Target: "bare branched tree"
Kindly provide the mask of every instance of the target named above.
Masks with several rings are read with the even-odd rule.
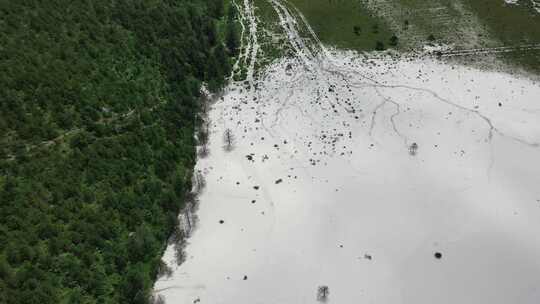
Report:
[[[206,128],[206,123],[203,123],[197,133],[197,139],[200,146],[205,145],[208,143],[209,137],[208,131]]]
[[[193,176],[193,191],[195,195],[199,195],[202,191],[206,185],[206,181],[201,171],[199,170],[200,171],[196,171]]]
[[[183,227],[184,223],[183,222],[178,224],[173,232],[173,233],[169,239],[169,245],[173,245],[175,260],[177,264],[178,265],[182,264],[185,260],[184,247],[185,249],[186,243],[185,239],[187,236]],[[184,218],[184,214],[179,215],[183,218]]]
[[[208,119],[209,118],[204,118],[204,119],[197,133],[197,137],[198,143],[200,146],[199,150],[198,148],[198,153],[201,158],[208,156],[209,152],[208,144],[209,142],[209,135],[210,123]]]
[[[198,154],[200,158],[204,158],[208,156],[210,152],[210,151],[207,144],[205,144],[201,146],[198,151]]]
[[[326,302],[328,298],[329,294],[329,290],[328,286],[319,286],[317,290],[317,301],[324,302]]]
[[[210,100],[209,96],[207,94],[203,94],[201,100],[201,112],[204,116],[205,115],[208,113]]]
[[[161,295],[153,294],[150,298],[150,299],[149,303],[154,304],[165,304],[165,300],[163,296]]]
[[[224,133],[224,150],[228,152],[232,150],[234,145],[234,136],[231,129],[227,128]]]
[[[164,277],[169,278],[171,277],[173,272],[172,268],[167,265],[163,260],[160,260],[158,268],[158,278]]]

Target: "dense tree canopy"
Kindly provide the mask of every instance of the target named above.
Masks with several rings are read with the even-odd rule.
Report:
[[[14,304],[39,303],[145,303],[157,271],[162,250],[176,222],[176,216],[183,203],[184,191],[190,188],[191,169],[194,163],[194,130],[197,125],[198,100],[201,81],[208,81],[213,88],[219,88],[230,71],[230,58],[216,28],[225,9],[221,0],[19,0],[0,2],[0,303]]]

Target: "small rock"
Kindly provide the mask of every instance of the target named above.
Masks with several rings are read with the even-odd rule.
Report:
[[[435,251],[434,256],[436,259],[441,259],[442,257],[442,253],[438,252],[436,252]]]

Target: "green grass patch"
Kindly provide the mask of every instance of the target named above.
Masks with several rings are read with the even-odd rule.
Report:
[[[389,46],[393,33],[390,29],[385,21],[372,15],[371,12],[358,1],[340,0],[290,0],[304,15],[323,43],[345,49],[351,49],[363,51],[375,50],[377,42],[381,42],[385,47]]]
[[[505,5],[502,1],[498,2],[489,0],[462,0],[480,19],[488,28],[489,32],[505,46],[513,46],[535,44],[540,44],[540,14],[535,11],[529,1],[519,1],[517,5]],[[540,50],[525,51],[505,53],[499,57],[519,65],[532,72],[540,73]]]
[[[494,35],[502,42],[509,45],[518,44],[540,43],[540,14],[534,11],[528,1],[520,1],[518,5],[505,5],[502,0],[500,2],[489,0],[462,0],[488,27],[492,34]]]

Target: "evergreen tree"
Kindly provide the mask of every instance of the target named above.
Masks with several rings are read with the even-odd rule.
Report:
[[[396,35],[392,35],[390,39],[389,45],[394,46],[394,47],[398,45],[398,40],[399,40],[397,36]]]
[[[230,19],[228,19],[226,27],[226,39],[225,37],[227,47],[229,51],[229,52],[232,56],[236,56],[238,53],[240,44],[238,36],[238,32],[234,21]]]

